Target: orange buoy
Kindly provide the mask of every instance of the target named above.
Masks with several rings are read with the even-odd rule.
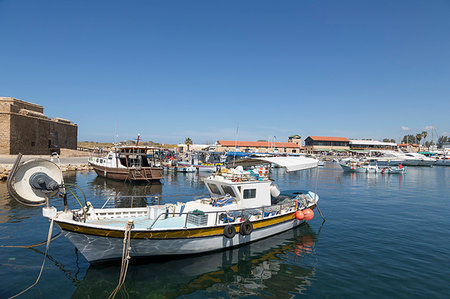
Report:
[[[300,210],[298,210],[297,212],[296,210],[295,217],[297,220],[303,220],[305,216],[304,217],[304,213]]]
[[[314,213],[312,209],[307,208],[302,211],[304,215],[304,219],[307,221],[312,220],[314,217]]]

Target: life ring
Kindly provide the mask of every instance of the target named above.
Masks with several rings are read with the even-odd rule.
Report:
[[[263,176],[263,172],[260,168],[259,172],[259,176]]]
[[[235,230],[234,226],[230,225],[226,225],[224,228],[224,233],[223,231],[224,236],[230,239],[234,237],[236,234],[236,228]]]
[[[240,229],[239,231],[241,235],[250,235],[253,230],[253,226],[252,224],[248,219],[241,224]]]

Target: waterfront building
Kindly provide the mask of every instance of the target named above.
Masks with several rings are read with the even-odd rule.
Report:
[[[288,137],[288,142],[292,142],[298,144],[300,147],[301,145],[301,137],[298,135],[293,135]]]
[[[10,97],[0,97],[0,154],[16,154],[20,153],[25,154],[46,155],[55,152],[59,152],[61,148],[77,150],[77,132],[78,126],[70,121],[62,118],[55,118],[51,119],[44,115],[44,110],[43,106],[27,102]]]
[[[383,142],[376,140],[357,140],[353,139],[349,141],[350,150],[354,151],[373,150],[397,150],[399,146],[395,143],[387,142]]]
[[[300,144],[296,142],[299,138],[290,138],[288,142],[257,141],[236,141],[218,140],[215,147],[217,152],[222,152],[237,151],[253,153],[281,153],[296,154],[300,153],[302,148]]]
[[[332,151],[339,152],[345,152],[351,149],[349,145],[350,140],[344,137],[339,137],[317,136],[308,136],[305,140],[305,149],[307,153],[311,153],[328,152]]]

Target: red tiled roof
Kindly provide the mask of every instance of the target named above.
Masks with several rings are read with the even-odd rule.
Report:
[[[265,147],[265,148],[269,147],[282,148],[282,147],[287,148],[301,148],[298,144],[290,142],[276,142],[254,141],[233,141],[219,140],[218,143],[222,146],[230,146],[235,147],[233,146],[244,147]]]
[[[349,140],[347,138],[343,137],[336,137],[318,136],[309,136],[306,138],[311,138],[312,140],[319,141],[340,141],[349,142]]]
[[[417,147],[420,145],[416,144],[396,144],[399,146],[410,146]]]

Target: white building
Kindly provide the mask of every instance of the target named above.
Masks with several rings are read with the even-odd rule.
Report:
[[[359,140],[351,139],[349,145],[351,150],[397,150],[399,146],[395,143],[387,142],[383,142],[376,140]]]

